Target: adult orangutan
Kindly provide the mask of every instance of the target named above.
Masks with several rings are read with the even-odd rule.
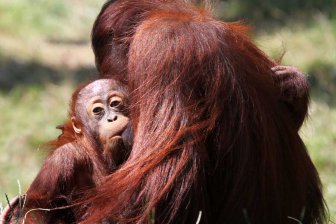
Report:
[[[93,46],[96,57],[97,66],[104,77],[114,77],[127,84],[130,92],[130,117],[134,127],[134,143],[128,160],[102,184],[93,198],[90,216],[84,223],[92,223],[108,216],[120,223],[148,223],[149,217],[154,215],[155,223],[196,223],[197,218],[201,216],[201,223],[298,223],[321,223],[327,218],[319,178],[314,166],[298,133],[307,111],[308,97],[308,86],[304,76],[288,67],[279,67],[252,43],[246,32],[247,27],[241,24],[218,21],[205,9],[199,9],[184,1],[172,1],[122,0],[108,2],[103,8],[93,28]]]
[[[125,158],[127,154],[122,135],[129,125],[129,120],[127,110],[127,91],[121,84],[111,79],[101,79],[84,85],[76,90],[72,97],[70,116],[71,121],[62,126],[63,134],[51,144],[54,148],[44,163],[40,171],[28,190],[20,206],[17,200],[11,204],[12,209],[15,209],[13,218],[10,209],[3,215],[4,223],[43,223],[74,223],[85,217],[86,213],[86,205],[78,206],[73,206],[75,200],[79,198],[83,197],[83,191],[101,184],[106,176],[114,171]]]

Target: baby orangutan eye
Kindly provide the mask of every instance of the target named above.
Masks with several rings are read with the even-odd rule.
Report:
[[[110,105],[108,105],[112,108],[119,108],[122,104],[122,98],[118,96],[113,96],[115,97],[112,97],[110,101]]]
[[[102,115],[104,112],[104,108],[102,107],[96,106],[98,107],[94,107],[92,110],[93,115]]]

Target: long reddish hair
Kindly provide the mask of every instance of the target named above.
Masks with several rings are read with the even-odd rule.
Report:
[[[103,75],[117,78],[128,84],[131,106],[130,111],[134,129],[134,144],[128,159],[98,190],[92,200],[91,217],[83,223],[89,223],[109,217],[122,223],[146,223],[152,215],[157,223],[195,223],[201,213],[201,223],[290,223],[296,218],[304,223],[322,223],[325,219],[325,210],[319,177],[293,122],[288,108],[278,100],[281,91],[273,82],[270,68],[276,64],[252,43],[243,24],[222,22],[214,19],[207,10],[197,8],[183,1],[109,1],[103,8],[93,28],[93,44],[98,67]],[[127,68],[122,75],[116,75],[121,64]]]

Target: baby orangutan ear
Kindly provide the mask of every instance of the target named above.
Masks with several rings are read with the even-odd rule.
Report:
[[[78,125],[75,117],[71,117],[71,120],[73,128],[75,132],[75,133],[80,134],[82,133],[81,128],[80,129]]]

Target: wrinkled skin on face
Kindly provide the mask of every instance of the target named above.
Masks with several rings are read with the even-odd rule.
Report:
[[[87,136],[92,136],[103,148],[104,153],[110,154],[111,152],[113,158],[118,162],[120,152],[116,151],[121,148],[117,146],[124,143],[121,136],[128,126],[129,122],[128,114],[126,105],[127,93],[124,89],[113,80],[109,79],[102,79],[93,82],[84,87],[79,93],[78,100],[76,104],[75,113],[77,117],[72,118],[74,130],[78,133],[82,131],[79,127],[84,126],[84,131],[88,131],[91,133],[86,133]],[[79,120],[82,124],[82,125],[78,125]],[[112,152],[108,151],[112,149]]]

